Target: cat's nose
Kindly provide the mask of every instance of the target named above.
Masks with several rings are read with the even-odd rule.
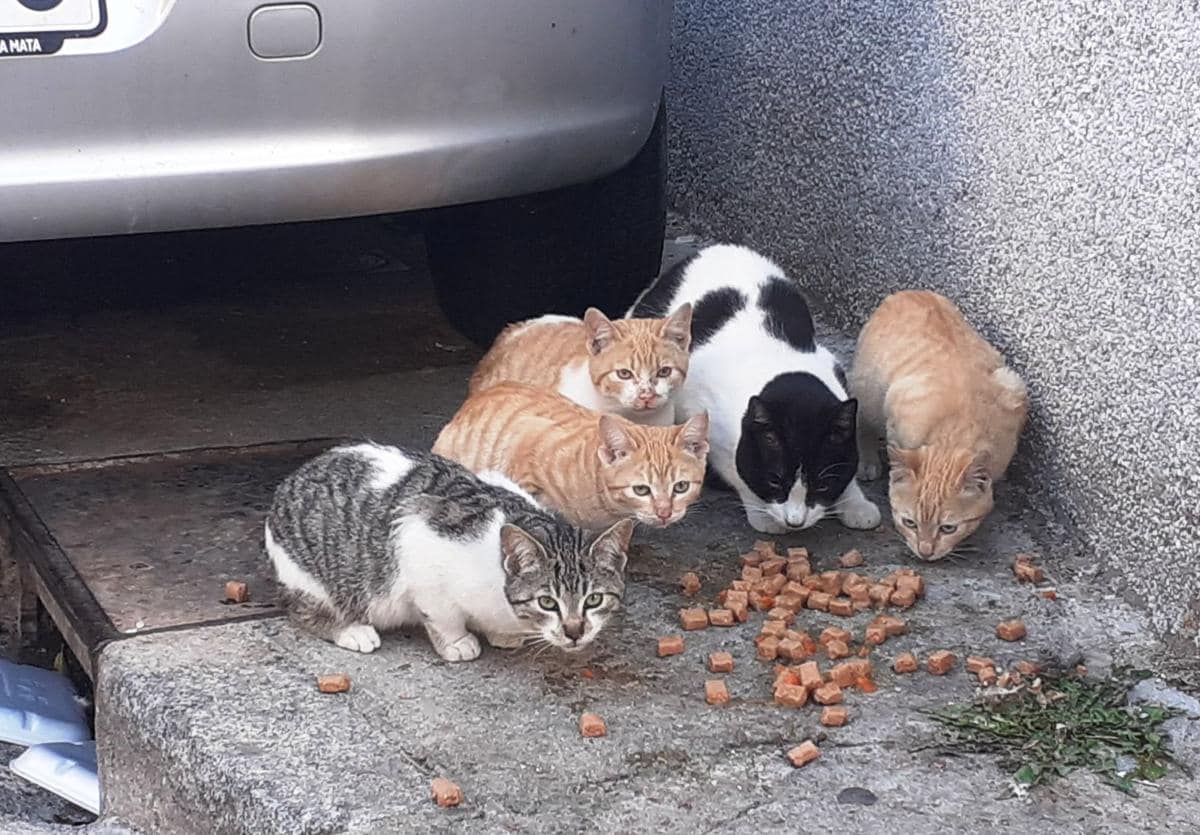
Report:
[[[671,506],[661,507],[656,508],[656,515],[661,521],[666,522],[671,516],[673,512]]]
[[[918,542],[918,554],[922,557],[928,557],[933,555],[934,549],[932,542]]]
[[[569,638],[573,640],[578,640],[583,636],[584,630],[584,625],[582,619],[569,619],[564,621],[563,628],[564,634]]]

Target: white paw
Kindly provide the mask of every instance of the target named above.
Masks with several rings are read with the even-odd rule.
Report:
[[[374,627],[366,624],[353,624],[342,629],[336,636],[334,641],[337,645],[346,649],[363,653],[371,653],[380,646],[381,640]]]
[[[468,633],[462,637],[441,647],[439,653],[443,659],[451,662],[468,661],[476,659],[481,654],[481,647],[477,638],[472,634]]]
[[[850,503],[840,511],[840,519],[845,526],[854,529],[866,530],[878,527],[881,521],[881,513],[875,504],[864,499]]]
[[[879,461],[871,462],[860,460],[857,472],[857,479],[861,481],[873,481],[879,477],[881,469]]]
[[[499,633],[497,634],[491,634],[486,636],[489,644],[493,647],[503,649],[512,649],[524,647],[525,636],[520,634],[507,634]]]
[[[769,515],[764,511],[753,511],[747,508],[747,519],[750,526],[758,532],[770,534],[785,534],[791,530],[788,526]]]

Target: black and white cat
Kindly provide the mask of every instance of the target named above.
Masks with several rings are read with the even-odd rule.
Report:
[[[848,528],[874,529],[882,518],[876,505],[866,499],[854,478],[857,469],[856,428],[857,402],[846,394],[843,373],[835,357],[815,341],[814,323],[804,296],[778,265],[748,248],[724,244],[708,247],[666,272],[640,296],[626,317],[660,316],[686,302],[693,304],[691,361],[688,378],[676,396],[676,421],[707,410],[710,418],[710,469],[739,493],[750,525],[761,532],[777,534],[810,527],[828,515],[837,516]]]
[[[543,509],[508,479],[496,473],[473,474],[458,464],[435,455],[366,443],[332,449],[305,464],[279,485],[265,527],[265,551],[274,564],[289,617],[298,627],[347,649],[368,653],[380,647],[379,631],[419,624],[424,627],[436,651],[447,661],[470,661],[480,654],[479,634],[495,647],[512,648],[534,641],[574,651],[590,643],[621,605],[627,549],[634,523],[623,519],[598,536],[590,536]]]

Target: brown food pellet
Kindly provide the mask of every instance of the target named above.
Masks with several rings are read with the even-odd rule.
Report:
[[[317,686],[320,693],[342,693],[351,690],[351,680],[349,676],[345,674],[328,674],[319,676],[317,680]]]
[[[787,752],[787,756],[792,765],[798,768],[806,765],[820,756],[820,752],[816,745],[810,740],[806,741],[794,747]]]
[[[752,551],[745,554],[741,555],[740,560],[743,567],[758,567],[764,559],[763,555],[755,551]]]
[[[802,707],[807,703],[808,697],[808,690],[802,686],[783,683],[777,685],[774,689],[774,698],[775,702],[781,705],[789,707]]]
[[[730,696],[725,683],[723,680],[716,679],[705,681],[705,692],[706,702],[711,705],[727,704],[730,700]]]
[[[911,574],[902,574],[897,578],[895,587],[897,591],[910,591],[917,598],[924,596],[925,590],[924,580],[919,575]]]
[[[773,557],[763,561],[759,567],[762,572],[764,577],[770,577],[780,575],[785,571],[786,565],[786,560],[778,557]]]
[[[776,574],[764,581],[767,588],[774,595],[778,595],[788,582],[787,578],[782,574]]]
[[[973,674],[977,674],[982,669],[996,666],[994,660],[988,657],[972,656],[968,656],[966,660],[966,667],[967,671]]]
[[[893,670],[898,674],[906,674],[916,672],[919,668],[919,661],[913,653],[901,653],[895,660],[893,664]]]
[[[594,713],[583,713],[580,718],[580,730],[583,737],[588,738],[596,738],[606,736],[607,730],[604,720],[598,715]]]
[[[1007,641],[1017,641],[1026,637],[1027,631],[1023,622],[1017,618],[1012,620],[1005,621],[998,624],[995,631],[998,638]]]
[[[1047,600],[1053,601],[1057,600],[1058,597],[1056,589],[1052,588],[1046,588],[1048,589],[1043,589],[1038,592],[1040,596]]]
[[[243,603],[249,600],[249,592],[247,584],[241,581],[230,580],[225,583],[225,599],[230,602],[237,603]]]
[[[843,700],[843,695],[842,690],[836,683],[828,682],[815,689],[813,693],[813,699],[818,703],[824,705],[840,704]]]
[[[748,565],[743,568],[742,573],[742,579],[752,583],[759,581],[763,578],[762,571],[757,567]]]
[[[1041,674],[1042,670],[1042,666],[1036,663],[1025,660],[1017,662],[1013,667],[1025,677],[1034,678]]]
[[[830,640],[825,645],[825,651],[828,658],[834,660],[846,657],[850,655],[850,650],[848,646],[845,642],[838,640]]]
[[[780,642],[780,638],[773,636],[767,636],[757,645],[757,657],[763,660],[775,660],[778,656],[778,649]]]
[[[716,608],[709,611],[708,616],[710,625],[724,627],[729,627],[735,625],[736,621],[733,611],[727,608]]]
[[[767,594],[760,592],[751,592],[749,599],[749,603],[751,607],[758,611],[767,611],[775,606],[775,599],[773,595]]]
[[[916,594],[910,589],[903,589],[899,588],[891,594],[890,600],[891,604],[903,608],[908,608],[914,605],[916,601]]]
[[[819,575],[821,583],[821,591],[834,597],[840,593],[842,586],[842,574],[840,571],[833,570],[824,572]]]
[[[785,592],[776,597],[776,607],[786,609],[793,613],[804,607],[807,597],[807,593],[802,596]]]
[[[733,656],[727,652],[714,652],[709,655],[708,663],[708,667],[711,672],[718,673],[728,673],[733,671],[735,664]]]
[[[886,641],[888,636],[884,627],[880,625],[868,625],[864,631],[864,639],[866,643],[873,645],[880,645]]]
[[[822,645],[826,644],[830,641],[835,640],[848,643],[852,640],[852,636],[850,632],[839,627],[828,627],[819,634],[818,643]]]
[[[757,540],[753,546],[753,550],[762,554],[766,557],[773,557],[777,555],[776,545],[775,541]]]
[[[892,588],[884,584],[880,583],[871,585],[868,590],[870,599],[875,606],[880,608],[885,607],[889,604],[892,592]]]
[[[770,610],[767,614],[768,620],[779,621],[789,626],[795,621],[795,615],[792,610],[778,606]]]
[[[779,644],[777,650],[777,656],[794,661],[798,661],[806,659],[809,655],[805,650],[801,642],[785,637]]]
[[[740,623],[745,623],[748,619],[748,602],[744,599],[739,599],[735,600],[727,600],[726,607],[731,611],[735,619]]]
[[[786,549],[786,557],[789,562],[801,560],[808,561],[810,557],[808,549],[805,547],[790,547]]]
[[[666,657],[680,654],[684,652],[684,640],[682,636],[674,635],[659,638],[657,652],[659,657]]]
[[[839,559],[840,566],[844,568],[851,568],[861,566],[864,561],[860,552],[856,548],[844,553]]]
[[[801,685],[810,690],[817,688],[823,683],[823,678],[818,665],[816,661],[810,661],[800,664],[797,670],[800,677]]]
[[[699,630],[707,627],[709,623],[707,610],[698,607],[679,610],[681,626],[685,631]]]
[[[838,597],[831,600],[828,606],[829,613],[839,616],[846,617],[852,616],[855,612],[854,603],[849,597]]]
[[[787,631],[787,623],[782,620],[772,620],[764,621],[761,631],[762,634],[782,638]]]
[[[805,559],[803,560],[797,560],[789,561],[786,570],[786,575],[789,580],[796,581],[801,581],[805,578],[811,575],[811,564]]]
[[[729,588],[730,591],[735,591],[750,592],[751,584],[747,581],[739,579],[731,582]]]
[[[944,675],[952,669],[957,661],[956,655],[949,651],[943,650],[932,653],[927,660],[927,669],[931,674],[938,675]]]
[[[982,687],[989,687],[996,683],[997,679],[997,675],[995,669],[990,666],[979,671],[977,677]]]
[[[826,611],[832,598],[829,594],[819,591],[811,591],[806,602],[807,608],[817,610]]]
[[[836,727],[844,726],[848,720],[848,711],[844,706],[836,705],[831,705],[823,708],[820,719],[820,723],[825,726]]]
[[[896,637],[907,633],[907,623],[903,620],[897,617],[889,615],[879,615],[872,620],[872,625],[881,626],[888,637]]]
[[[777,664],[774,668],[775,676],[773,687],[774,688],[784,685],[802,686],[800,678],[797,672],[792,668]]]
[[[844,688],[851,687],[860,676],[857,671],[849,661],[833,666],[830,671],[830,680],[835,683]]]
[[[693,572],[686,572],[681,577],[680,581],[682,592],[685,596],[692,596],[699,592],[701,588],[701,581],[697,574]]]
[[[439,777],[433,779],[431,783],[431,797],[438,806],[444,808],[459,806],[463,799],[461,788],[446,778]]]
[[[1045,575],[1042,568],[1027,562],[1015,562],[1013,565],[1013,571],[1016,577],[1019,582],[1038,583],[1044,581]]]

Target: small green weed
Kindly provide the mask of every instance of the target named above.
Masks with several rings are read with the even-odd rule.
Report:
[[[1012,771],[1016,783],[1028,786],[1040,785],[1080,767],[1091,770],[1124,793],[1133,794],[1135,781],[1155,781],[1165,774],[1171,759],[1158,726],[1174,713],[1162,707],[1148,705],[1126,706],[1127,683],[1114,680],[1095,680],[1066,676],[1043,677],[1039,688],[1026,687],[1002,701],[955,705],[929,713],[933,718],[955,730],[957,743],[971,750],[1000,753],[1002,766]],[[1124,756],[1134,767],[1118,768],[1118,757]]]

